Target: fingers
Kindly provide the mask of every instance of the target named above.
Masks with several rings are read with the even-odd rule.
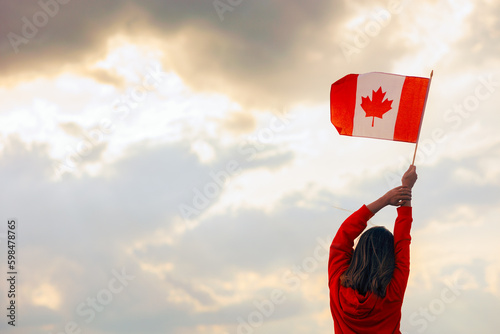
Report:
[[[401,189],[398,189],[395,197],[400,201],[407,201],[411,200],[412,196],[412,192],[410,188],[405,187],[401,187]]]
[[[411,189],[401,189],[394,195],[398,198],[411,198],[412,194]]]
[[[414,165],[410,165],[405,173],[405,175],[416,174],[416,166]]]
[[[412,165],[410,165],[409,170],[410,173],[416,175],[414,176],[418,175],[416,173],[416,166]]]
[[[406,201],[411,201],[412,195],[411,188],[404,186],[398,186],[389,191],[385,196],[388,204],[395,206],[403,205]]]
[[[403,187],[403,188],[397,191],[400,193],[405,194],[410,194],[410,196],[412,192],[411,188],[407,187]]]
[[[403,186],[394,187],[396,188],[392,189],[399,193],[406,192],[412,193],[411,192],[411,188],[401,185]]]
[[[398,197],[398,200],[401,201],[410,201],[412,199],[411,195],[402,195]]]

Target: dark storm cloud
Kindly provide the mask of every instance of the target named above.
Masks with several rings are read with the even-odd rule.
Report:
[[[340,55],[336,44],[334,54],[329,53],[317,62],[308,62],[306,58],[311,49],[324,54],[324,48],[331,49],[331,36],[326,34],[325,28],[338,20],[344,8],[343,2],[265,1],[244,1],[233,10],[225,13],[224,20],[220,20],[212,1],[91,1],[73,0],[48,10],[54,12],[53,18],[37,3],[32,1],[2,2],[0,10],[2,22],[0,29],[0,69],[5,75],[4,84],[13,83],[26,77],[56,74],[65,69],[72,69],[108,82],[120,83],[119,79],[109,73],[91,73],[84,67],[87,62],[99,59],[106,51],[108,38],[116,34],[126,35],[132,40],[143,42],[152,39],[158,41],[166,50],[165,62],[194,88],[208,90],[217,90],[239,97],[241,101],[256,104],[272,100],[277,105],[283,105],[283,97],[295,95],[300,101],[320,96],[318,81],[322,84],[330,82],[330,78],[321,78],[321,72],[333,72],[331,59]],[[180,37],[183,42],[172,49],[167,48]],[[33,21],[43,23],[42,17],[47,17],[46,23],[37,28]],[[46,0],[41,3],[59,4],[54,1]]]
[[[108,50],[108,39],[119,34],[139,43],[152,41],[164,51],[164,68],[177,72],[193,89],[222,92],[245,104],[276,107],[297,102],[326,100],[330,83],[349,72],[389,71],[401,57],[407,56],[415,50],[449,44],[442,35],[421,36],[418,42],[407,43],[415,33],[414,21],[404,21],[419,6],[404,2],[396,6],[390,1],[382,1],[366,4],[361,12],[343,1],[316,2],[294,1],[243,1],[224,12],[222,22],[212,0],[194,1],[117,1],[73,0],[61,5],[55,0],[43,0],[39,3],[53,4],[46,11],[37,1],[22,1],[0,3],[0,37],[0,69],[4,75],[4,84],[13,84],[24,78],[57,74],[64,70],[72,70],[94,78],[99,81],[122,85],[122,79],[114,73],[87,69],[88,64],[102,58]],[[497,55],[495,39],[498,34],[497,4],[486,4],[476,7],[468,18],[471,28],[455,46],[461,52],[456,52],[449,58],[460,66],[464,63],[474,64]],[[366,16],[356,27],[344,28],[345,23],[357,14]],[[47,18],[46,23],[30,30],[28,26],[43,19],[43,14]],[[426,72],[431,63],[413,64],[415,68]],[[355,52],[347,56],[341,45],[347,45]],[[441,4],[437,9],[453,11],[452,6]],[[456,22],[456,29],[462,29],[463,22]],[[13,40],[12,33],[22,38]],[[45,13],[53,10],[53,17]],[[413,75],[422,75],[419,70]]]

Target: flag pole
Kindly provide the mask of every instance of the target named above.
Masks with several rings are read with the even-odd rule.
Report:
[[[416,144],[413,158],[412,165],[414,165],[415,160],[418,147],[419,140],[420,134],[421,129],[425,112],[428,96],[430,88],[431,82],[433,75],[433,71],[432,69],[429,80],[423,108],[421,119],[418,132]]]

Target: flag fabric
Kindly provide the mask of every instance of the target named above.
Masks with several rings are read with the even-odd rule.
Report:
[[[331,122],[337,129],[340,135],[374,138],[416,143],[418,136],[430,78],[407,76],[376,72],[362,74],[349,74],[332,84],[330,97],[331,115]]]

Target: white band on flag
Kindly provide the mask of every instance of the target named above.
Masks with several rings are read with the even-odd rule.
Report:
[[[394,140],[394,131],[398,113],[402,89],[405,81],[405,76],[395,75],[388,75],[387,73],[371,72],[372,73],[361,74],[358,76],[357,83],[356,102],[353,123],[352,136],[369,137]],[[380,86],[382,91],[385,95],[382,100],[392,101],[391,109],[383,113],[382,118],[374,117],[367,117],[367,113],[362,107],[362,97],[373,100],[373,92],[378,90]]]

